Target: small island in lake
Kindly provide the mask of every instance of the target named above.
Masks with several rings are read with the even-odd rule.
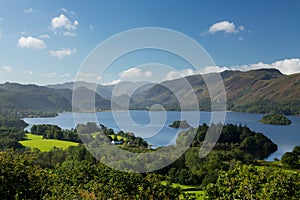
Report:
[[[183,129],[190,128],[191,127],[187,121],[185,120],[179,121],[181,120],[178,120],[174,121],[171,125],[170,123],[169,127],[180,129],[179,128]]]
[[[286,116],[277,114],[272,114],[264,116],[263,117],[263,118],[259,121],[265,124],[280,125],[290,125],[292,123],[291,120],[289,120]]]

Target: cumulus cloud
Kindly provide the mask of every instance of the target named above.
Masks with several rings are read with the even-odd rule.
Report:
[[[259,69],[265,68],[267,69],[271,68],[278,69],[282,73],[288,75],[296,73],[300,73],[300,59],[298,58],[293,58],[289,59],[286,59],[267,64],[268,63],[259,62],[254,64],[242,65],[232,66],[228,67],[212,66],[208,66],[200,70],[201,74],[211,73],[216,72],[221,72],[227,70],[236,70],[245,71]]]
[[[171,80],[187,76],[196,75],[194,74],[200,73],[196,70],[193,70],[189,68],[188,69],[184,69],[179,71],[171,71],[167,73],[165,79],[163,80]]]
[[[120,73],[121,77],[121,79],[139,78],[148,78],[152,76],[152,72],[150,71],[142,72],[142,70],[138,68],[131,68],[129,69],[124,71]]]
[[[207,66],[202,69],[200,69],[200,73],[203,74],[214,73],[214,72],[218,73],[222,72],[226,70],[229,70],[229,68],[227,67],[211,66]]]
[[[31,37],[32,36],[25,37],[23,36],[19,38],[17,45],[18,46],[22,48],[33,49],[38,50],[46,48],[46,45],[44,41],[40,39]]]
[[[112,81],[103,83],[103,85],[114,85],[126,80],[131,81],[144,81],[152,77],[152,72],[148,70],[149,71],[143,71],[139,68],[135,67],[133,68],[132,68],[125,70],[120,73],[119,74],[120,78]]]
[[[75,36],[76,34],[75,30],[76,31],[79,25],[79,22],[76,20],[73,21],[75,22],[71,22],[64,14],[59,15],[61,16],[55,17],[51,20],[51,22],[50,29],[54,32],[56,33],[57,30],[62,31],[62,34],[66,36]]]
[[[207,31],[211,34],[215,34],[217,32],[224,31],[226,33],[237,33],[244,30],[246,28],[243,26],[236,27],[236,26],[233,22],[225,21],[221,21],[223,22],[218,22],[210,26],[209,30]]]
[[[24,14],[28,15],[36,12],[37,11],[32,8],[27,8],[29,9],[24,9],[23,12]]]
[[[123,80],[120,79],[116,79],[118,80],[114,80],[109,82],[102,83],[102,85],[109,85],[107,86],[111,85],[115,85],[121,82]]]
[[[70,56],[75,53],[76,53],[77,50],[75,49],[71,50],[73,49],[61,49],[56,51],[52,50],[50,51],[50,55],[59,58],[57,59],[61,59],[65,57],[66,56]]]
[[[292,58],[290,59],[286,59],[274,62],[270,64],[268,64],[261,62],[254,64],[238,66],[233,66],[232,69],[241,70],[245,71],[248,70],[264,68],[274,68],[280,70],[283,74],[287,74],[288,75],[296,73],[300,73],[300,59],[298,58]]]

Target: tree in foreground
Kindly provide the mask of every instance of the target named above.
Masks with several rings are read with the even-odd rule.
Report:
[[[227,172],[222,172],[218,177],[216,184],[209,184],[206,188],[206,199],[263,199],[267,200],[271,199],[292,200],[296,200],[300,199],[300,174],[295,172],[281,169],[273,169],[266,167],[259,167],[259,168],[249,165],[237,165],[234,169]]]

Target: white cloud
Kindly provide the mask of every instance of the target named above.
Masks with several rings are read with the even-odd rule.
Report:
[[[66,56],[70,56],[75,53],[76,53],[77,49],[72,49],[74,50],[70,49],[61,49],[56,51],[52,50],[50,51],[50,55],[59,58],[57,59],[61,59],[65,57]]]
[[[90,30],[93,30],[95,28],[91,25],[89,25]]]
[[[43,34],[38,37],[41,39],[49,39],[51,37],[47,34]]]
[[[75,30],[76,31],[79,25],[79,22],[76,20],[73,21],[75,22],[71,22],[64,14],[61,14],[61,15],[52,19],[51,22],[50,29],[56,33],[57,30],[62,30],[63,32],[62,34],[66,36],[75,36],[76,34]]]
[[[27,8],[29,9],[25,9],[24,8],[23,13],[27,15],[37,12],[37,11],[32,8]]]
[[[290,58],[292,59],[287,59],[274,62],[270,64],[268,64],[261,62],[254,64],[245,65],[239,66],[233,66],[232,69],[241,70],[245,71],[248,70],[258,69],[265,68],[274,68],[280,70],[283,74],[287,74],[288,75],[296,73],[300,73],[300,59],[298,58]]]
[[[238,40],[241,41],[245,39],[243,37],[239,37]]]
[[[0,29],[0,40],[3,36],[4,38],[4,35],[2,31]]]
[[[124,71],[120,73],[121,79],[139,78],[148,78],[152,76],[152,72],[150,71],[142,72],[142,70],[138,68],[131,68],[129,69]]]
[[[205,68],[201,69],[200,68],[200,73],[202,74],[215,73],[213,72],[218,73],[225,71],[225,70],[229,70],[229,68],[227,67],[211,66],[206,66]]]
[[[118,80],[112,80],[114,81],[102,83],[102,85],[115,85],[121,82],[123,80],[120,79],[116,79]]]
[[[12,71],[12,67],[8,66],[4,66],[2,67],[3,71],[7,72],[11,72]]]
[[[187,76],[196,75],[194,74],[200,73],[196,70],[193,70],[189,68],[188,69],[184,69],[179,71],[171,71],[167,73],[165,79],[163,80],[171,80],[184,77]]]
[[[0,17],[0,21],[3,21],[4,19]]]
[[[109,82],[105,82],[101,84],[106,85],[114,85],[123,81],[144,81],[151,78],[153,74],[152,73],[152,72],[148,70],[148,71],[143,72],[140,68],[135,67],[133,68],[132,68],[125,70],[120,73],[119,74],[120,78]]]
[[[300,59],[298,58],[293,58],[289,59],[286,59],[274,62],[269,64],[261,62],[260,62],[253,64],[234,66],[227,67],[213,66],[208,66],[203,69],[200,70],[201,74],[211,73],[216,72],[221,72],[227,70],[234,70],[247,71],[252,70],[265,68],[269,69],[272,68],[277,69],[282,72],[281,73],[289,75],[292,74],[296,73],[300,73]]]
[[[23,37],[19,38],[17,45],[18,46],[22,48],[25,48],[38,50],[46,48],[46,45],[44,41],[40,39],[34,38],[30,36],[26,37],[22,36]]]
[[[227,21],[224,21],[216,23],[212,25],[211,25],[208,31],[211,34],[213,34],[217,32],[224,31],[226,33],[237,33],[244,30],[245,28],[245,27],[241,25],[239,27],[235,27],[237,26],[232,22]]]

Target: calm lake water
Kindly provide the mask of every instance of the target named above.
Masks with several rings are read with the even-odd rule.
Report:
[[[186,120],[194,126],[195,119],[199,122],[197,124],[210,123],[211,116],[211,112],[179,112],[175,111],[159,112],[137,111],[129,111],[130,117],[129,119],[126,111],[120,111],[116,112],[82,113],[76,113],[76,123],[97,122],[111,128],[116,132],[122,130],[126,132],[133,132],[137,136],[141,136],[150,144],[156,147],[163,146],[175,143],[177,134],[181,132],[176,129],[167,126],[176,120]],[[295,145],[300,145],[300,116],[287,116],[292,121],[292,125],[288,126],[267,125],[259,122],[263,115],[261,114],[255,114],[232,112],[227,112],[225,123],[229,123],[246,125],[255,131],[263,133],[278,145],[278,151],[271,155],[267,160],[274,160],[274,158],[280,158],[286,152],[292,150]],[[60,113],[57,117],[51,118],[26,118],[23,120],[30,125],[27,127],[28,131],[33,124],[50,124],[57,125],[64,129],[68,129],[75,128],[73,113]],[[197,115],[199,119],[195,118]]]

